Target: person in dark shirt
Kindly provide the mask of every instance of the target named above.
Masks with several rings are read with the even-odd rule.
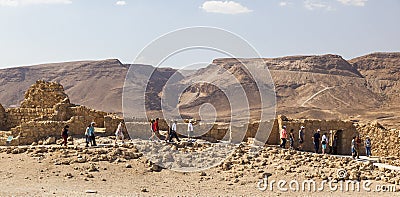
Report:
[[[320,141],[320,136],[321,138],[320,133],[320,129],[317,129],[317,130],[314,134],[312,138],[313,138],[313,141],[315,153],[318,153],[319,149]]]
[[[62,130],[61,135],[63,139],[63,143],[61,143],[65,146],[67,146],[67,142],[69,131],[68,132],[69,127],[67,124]]]

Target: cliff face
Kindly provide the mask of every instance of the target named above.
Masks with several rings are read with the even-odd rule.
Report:
[[[353,64],[365,78],[367,82],[367,88],[376,94],[381,96],[384,98],[384,102],[381,108],[374,110],[367,115],[366,118],[369,119],[379,120],[382,124],[388,125],[399,128],[400,122],[400,116],[398,115],[400,111],[400,107],[398,104],[400,101],[400,52],[395,52],[393,53],[375,53],[355,58],[348,61]]]

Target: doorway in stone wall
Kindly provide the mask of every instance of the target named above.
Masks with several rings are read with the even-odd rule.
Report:
[[[344,133],[343,130],[336,130],[335,134],[333,135],[336,135],[336,147],[333,148],[334,150],[333,154],[343,154],[344,150],[343,151],[344,147],[343,143],[344,135],[343,137]],[[334,137],[335,139],[335,136]]]

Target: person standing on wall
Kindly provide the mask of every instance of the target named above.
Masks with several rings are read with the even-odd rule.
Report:
[[[286,146],[287,137],[287,133],[286,126],[282,126],[282,129],[280,133],[281,143],[280,147],[283,148],[287,147]]]
[[[319,145],[321,136],[320,135],[320,129],[317,129],[317,130],[314,134],[312,138],[313,138],[313,141],[315,153],[318,153],[319,151]]]
[[[67,146],[67,142],[69,131],[68,132],[69,126],[67,125],[66,124],[62,130],[61,135],[63,139],[63,143],[61,143],[65,145],[63,146]]]
[[[303,126],[301,126],[299,132],[299,143],[298,150],[300,150],[300,152],[303,148],[304,139],[305,133],[304,134],[305,130],[304,132],[305,127]]]

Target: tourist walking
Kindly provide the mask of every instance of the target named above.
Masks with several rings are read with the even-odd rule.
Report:
[[[299,143],[298,150],[302,150],[303,148],[304,139],[305,133],[304,134],[305,130],[304,132],[305,127],[303,126],[301,126],[299,132]]]
[[[319,151],[319,145],[321,136],[320,135],[320,129],[317,129],[317,130],[314,134],[312,138],[313,138],[313,141],[315,153],[318,153]]]
[[[150,121],[151,131],[151,137],[148,139],[151,141],[153,141],[155,136],[155,128],[154,123],[155,125],[155,120],[151,119]]]
[[[294,133],[294,129],[292,129],[290,130],[289,139],[290,149],[293,150],[294,150],[294,143],[295,139],[294,135],[293,131]]]
[[[326,154],[327,144],[328,146],[329,141],[327,135],[327,133],[324,133],[321,139],[322,154]]]
[[[172,124],[171,129],[170,127],[169,133],[167,139],[170,142],[172,142],[172,139],[175,138],[179,143],[180,141],[180,140],[177,135],[176,131],[177,127],[177,121],[174,121]]]
[[[91,140],[89,134],[89,129],[91,125],[89,124],[85,131],[85,135],[86,145],[85,147],[89,147],[88,146]]]
[[[66,124],[62,130],[61,135],[63,139],[63,143],[61,143],[65,145],[63,146],[67,146],[67,141],[69,133],[69,126],[67,125]]]
[[[366,152],[366,156],[369,157],[372,155],[371,152],[371,141],[369,137],[370,136],[366,136],[365,144]]]
[[[115,134],[116,138],[115,140],[115,144],[117,144],[117,140],[120,139],[122,140],[122,143],[124,143],[124,139],[123,128],[123,124],[124,123],[120,122],[116,130]]]
[[[356,137],[354,136],[351,142],[351,148],[352,158],[355,159],[357,154],[356,148],[357,144],[356,141]]]
[[[282,126],[282,129],[280,133],[281,142],[280,146],[281,148],[285,148],[286,146],[287,137],[287,133],[286,126]]]
[[[91,144],[91,146],[97,146],[95,139],[95,132],[94,125],[95,127],[95,122],[92,122],[87,129],[88,137],[89,135],[89,140]]]
[[[188,141],[191,141],[191,137],[193,136],[193,129],[194,131],[193,125],[193,121],[191,120],[189,120],[187,131],[188,133]]]

